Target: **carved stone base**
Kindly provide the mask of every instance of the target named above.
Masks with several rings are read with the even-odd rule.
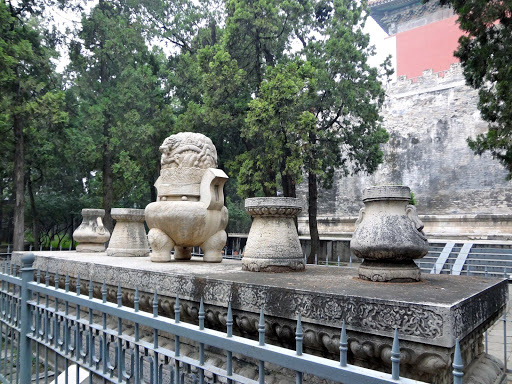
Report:
[[[288,272],[301,271],[305,270],[304,259],[298,235],[295,226],[294,219],[301,210],[301,204],[298,199],[287,197],[259,197],[246,199],[245,206],[248,213],[254,218],[247,240],[244,256],[242,260],[242,267],[243,271],[260,272]]]
[[[140,258],[109,258],[102,254],[82,254],[74,252],[35,252],[36,259],[34,266],[42,271],[42,282],[47,269],[53,279],[55,271],[60,275],[60,287],[64,288],[66,272],[71,276],[71,291],[76,285],[76,276],[80,274],[82,292],[87,292],[89,279],[93,280],[94,297],[101,298],[103,281],[107,281],[107,299],[115,303],[117,299],[117,282],[122,285],[122,304],[132,306],[135,287],[140,289],[140,310],[151,311],[155,288],[159,294],[158,310],[162,316],[174,317],[175,296],[179,294],[182,321],[197,324],[200,298],[204,299],[206,327],[226,331],[227,304],[231,302],[234,320],[233,331],[235,335],[257,339],[259,314],[262,307],[265,315],[265,339],[267,343],[294,349],[297,314],[301,312],[304,337],[304,352],[338,360],[341,321],[346,320],[349,349],[348,363],[387,372],[391,369],[390,357],[394,328],[399,330],[401,355],[400,370],[402,376],[435,384],[447,384],[452,382],[452,366],[455,341],[460,338],[463,361],[468,370],[472,363],[479,360],[483,351],[483,333],[502,315],[507,299],[508,286],[505,280],[463,276],[425,275],[421,282],[402,284],[383,284],[358,279],[352,269],[312,266],[300,274],[260,274],[241,271],[241,262],[227,259],[221,264],[206,264],[194,257],[187,263],[152,264]],[[499,384],[491,380],[496,369],[490,359],[481,362],[488,368],[474,368],[475,375],[486,373],[490,381],[475,379],[474,384]],[[13,262],[18,262],[19,254],[13,256]]]
[[[244,257],[243,260],[242,270],[246,271],[257,272],[293,272],[304,271],[305,267],[304,263],[302,259],[298,260],[296,257],[289,259],[259,259]]]
[[[376,282],[385,282],[398,283],[420,281],[421,279],[421,272],[420,270],[413,260],[405,260],[398,262],[375,261],[365,259],[359,268],[358,272],[361,279]]]
[[[482,353],[466,370],[464,378],[464,384],[505,384],[507,381],[507,376],[503,371],[503,365],[501,361],[492,356],[485,353]]]
[[[111,215],[116,222],[107,250],[107,255],[117,257],[142,257],[149,256],[150,251],[144,225],[144,210],[140,209],[120,208],[112,208]]]
[[[79,252],[85,252],[83,253],[92,252],[105,252],[106,248],[105,244],[103,243],[81,243],[76,246],[76,251]]]

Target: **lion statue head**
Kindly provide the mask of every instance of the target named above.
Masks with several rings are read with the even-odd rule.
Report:
[[[216,149],[210,138],[200,133],[182,132],[170,136],[164,140],[163,144],[159,148],[162,153],[161,162],[162,169],[171,168],[199,168],[204,169],[217,167],[217,154]]]

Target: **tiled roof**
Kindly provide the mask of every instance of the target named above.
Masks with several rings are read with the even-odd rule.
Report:
[[[397,0],[369,0],[368,4],[369,4],[370,7],[381,5],[388,3],[391,3]]]

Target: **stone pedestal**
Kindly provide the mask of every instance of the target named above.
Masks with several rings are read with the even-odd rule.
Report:
[[[144,226],[144,209],[113,208],[111,212],[112,218],[116,220],[116,223],[107,250],[107,256],[126,257],[141,257],[148,256],[150,251]]]
[[[107,281],[108,301],[117,302],[117,284],[121,283],[124,305],[132,305],[134,291],[137,286],[141,294],[139,303],[142,310],[151,312],[154,292],[159,292],[159,313],[173,318],[175,297],[179,294],[182,321],[197,324],[199,303],[204,298],[206,317],[206,327],[225,332],[227,305],[231,302],[234,319],[233,334],[257,339],[259,312],[263,308],[266,324],[266,342],[294,349],[297,314],[301,312],[304,338],[304,352],[335,359],[339,359],[339,338],[342,321],[346,320],[349,346],[348,363],[389,372],[394,329],[398,328],[401,353],[400,372],[403,376],[435,384],[450,384],[455,340],[460,339],[465,373],[464,382],[491,384],[496,381],[471,381],[471,372],[482,372],[482,365],[503,377],[499,365],[488,364],[483,345],[483,334],[502,314],[506,306],[508,286],[505,280],[465,276],[425,275],[420,283],[385,284],[357,279],[353,269],[309,265],[304,273],[264,274],[240,271],[240,261],[226,260],[221,264],[207,264],[194,257],[187,263],[154,264],[140,258],[106,257],[104,253],[79,254],[75,252],[35,252],[36,260],[34,266],[42,271],[58,272],[64,288],[64,276],[69,272],[72,290],[79,273],[84,293],[91,278],[94,283],[94,296],[100,298],[103,281]],[[19,264],[19,254],[12,257]]]
[[[82,209],[82,214],[83,220],[80,226],[73,232],[73,240],[79,243],[76,248],[77,252],[105,252],[105,244],[110,238],[110,232],[104,226],[102,220],[105,214],[104,209]]]
[[[301,271],[305,270],[303,254],[294,221],[294,219],[302,209],[299,199],[287,197],[261,197],[246,199],[245,204],[246,211],[254,218],[249,233],[242,262],[242,269],[255,272],[278,272]]]
[[[365,189],[363,193],[363,201],[365,205],[361,210],[350,245],[351,249],[356,256],[364,259],[359,270],[359,278],[366,280],[385,282],[408,282],[420,280],[421,272],[413,260],[421,258],[428,253],[428,244],[427,239],[422,231],[423,224],[418,217],[415,206],[409,204],[410,198],[410,189],[405,186],[379,186]]]

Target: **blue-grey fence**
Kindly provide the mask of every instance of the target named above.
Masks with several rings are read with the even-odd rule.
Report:
[[[29,254],[22,256],[22,266],[18,267],[7,260],[3,264],[0,276],[0,332],[2,341],[0,355],[0,382],[26,384],[32,382],[48,384],[50,369],[57,374],[65,371],[65,384],[72,369],[77,371],[76,384],[80,367],[90,372],[89,382],[120,383],[215,383],[222,377],[228,383],[264,383],[267,363],[288,369],[296,378],[296,383],[302,383],[306,374],[336,382],[353,383],[421,383],[399,377],[400,352],[396,330],[391,355],[392,375],[347,364],[348,343],[344,323],[340,335],[340,362],[302,353],[303,334],[299,314],[296,329],[296,351],[265,344],[265,321],[262,309],[258,326],[259,340],[255,341],[233,335],[233,318],[230,303],[227,312],[225,333],[205,328],[205,313],[202,299],[198,315],[200,324],[196,325],[180,322],[181,306],[177,297],[174,304],[175,319],[158,315],[158,297],[156,291],[152,303],[153,313],[139,311],[139,294],[137,289],[134,298],[134,308],[123,306],[121,287],[117,289],[117,303],[107,302],[107,290],[105,282],[101,291],[102,299],[93,298],[93,283],[89,281],[87,294],[82,294],[80,276],[76,282],[76,292],[71,292],[69,275],[65,277],[64,290],[59,287],[60,276],[54,276],[55,286],[50,285],[50,275],[47,271],[42,282],[42,272],[33,268],[34,255]],[[258,368],[258,377],[245,377],[235,366],[238,359],[254,361]],[[463,367],[458,340],[453,367],[454,383],[462,383]],[[215,365],[205,360],[206,351],[212,350],[224,356],[223,363]],[[184,338],[188,342],[187,351],[193,345],[199,353],[181,353]],[[174,337],[174,349],[161,342],[163,337]],[[143,330],[152,332],[151,340],[142,337]],[[116,328],[108,325],[110,319],[118,320]],[[133,327],[133,333],[126,332],[128,327]]]

